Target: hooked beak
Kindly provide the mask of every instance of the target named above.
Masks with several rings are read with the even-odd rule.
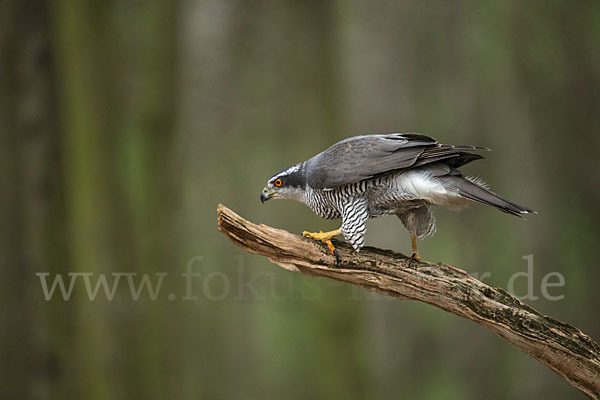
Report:
[[[263,203],[268,200],[269,200],[274,196],[274,192],[268,189],[269,188],[264,188],[260,196],[261,203],[265,204]]]

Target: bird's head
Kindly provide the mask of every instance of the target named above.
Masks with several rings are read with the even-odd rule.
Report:
[[[299,163],[281,171],[272,176],[268,181],[260,196],[261,203],[273,198],[286,199],[303,200],[306,186],[305,169],[304,163]]]

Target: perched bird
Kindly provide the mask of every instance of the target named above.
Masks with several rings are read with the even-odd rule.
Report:
[[[368,219],[393,214],[398,216],[411,235],[413,259],[420,261],[416,241],[435,233],[435,220],[431,209],[432,205],[442,206],[454,210],[460,209],[472,201],[491,206],[511,215],[520,216],[534,211],[502,197],[491,191],[479,178],[465,177],[457,168],[483,157],[470,151],[490,150],[482,147],[441,144],[429,136],[412,133],[393,133],[358,136],[340,141],[312,158],[289,167],[273,175],[268,181],[260,196],[262,202],[272,199],[293,199],[304,203],[321,217],[329,219],[342,219],[341,228],[330,232],[302,233],[307,237],[324,242],[337,259],[338,255],[331,241],[332,237],[342,234],[358,253],[364,245],[366,229],[365,223]]]

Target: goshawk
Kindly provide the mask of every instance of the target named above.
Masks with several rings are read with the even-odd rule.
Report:
[[[398,216],[411,235],[413,259],[420,260],[415,240],[434,234],[435,222],[430,205],[444,206],[455,211],[473,201],[494,207],[508,214],[519,216],[533,211],[493,192],[479,179],[463,176],[458,168],[470,162],[484,157],[469,151],[489,150],[483,147],[440,144],[429,136],[411,133],[395,133],[391,134],[376,134],[352,137],[338,142],[310,159],[291,166],[273,175],[268,181],[260,196],[262,203],[272,198],[299,200],[305,204],[321,217],[329,219],[342,219],[341,228],[330,232],[302,233],[307,237],[324,242],[337,259],[337,252],[331,241],[331,237],[342,234],[358,252],[363,246],[366,229],[365,223],[368,219],[393,214]]]

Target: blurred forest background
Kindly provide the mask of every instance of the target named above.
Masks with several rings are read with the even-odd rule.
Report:
[[[466,172],[484,177],[497,192],[540,212],[522,221],[479,205],[460,213],[437,209],[438,234],[419,243],[424,259],[446,262],[477,274],[489,273],[484,282],[506,288],[511,275],[528,270],[523,256],[534,255],[533,306],[600,339],[600,269],[598,265],[600,182],[597,160],[600,149],[600,3],[596,1],[537,0],[476,1],[108,0],[0,0],[0,341],[0,397],[4,399],[117,399],[124,398],[235,399],[478,399],[585,398],[553,372],[475,324],[421,303],[391,300],[345,285],[282,271],[263,258],[245,254],[216,230],[216,206],[220,201],[251,220],[297,232],[337,227],[337,221],[320,220],[305,206],[292,202],[259,203],[259,193],[272,173],[311,156],[340,139],[362,133],[409,131],[429,134],[446,143],[482,145],[493,149],[484,160],[468,166]],[[155,302],[145,295],[134,301],[124,278],[112,302],[101,293],[91,302],[79,280],[68,302],[58,294],[46,302],[37,273],[64,274],[78,272],[102,274],[129,272],[143,274],[168,273]],[[367,244],[409,253],[409,237],[396,217],[370,221]],[[547,301],[539,292],[543,276],[554,271],[564,274],[566,286],[551,288],[551,295],[565,295],[561,301]],[[186,264],[202,275],[191,280],[194,300],[184,300]],[[518,278],[515,290],[520,296],[528,292],[527,280]]]

